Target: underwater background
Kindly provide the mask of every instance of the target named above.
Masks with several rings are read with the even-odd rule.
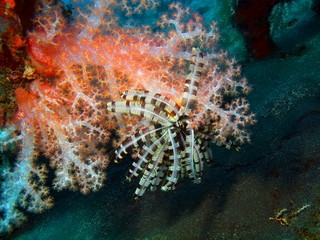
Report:
[[[248,97],[251,111],[255,114],[257,123],[250,127],[251,143],[242,144],[240,151],[224,149],[212,144],[214,162],[206,167],[200,185],[185,181],[172,192],[157,191],[148,193],[138,200],[132,199],[136,182],[130,183],[125,180],[125,175],[130,164],[130,158],[118,164],[110,163],[107,170],[107,176],[104,187],[87,195],[69,191],[53,191],[55,206],[41,214],[28,214],[28,220],[20,227],[2,239],[30,240],[35,239],[124,239],[188,239],[277,240],[320,239],[320,76],[320,3],[315,0],[269,1],[269,7],[258,0],[261,5],[255,6],[254,1],[218,0],[186,0],[182,4],[201,15],[206,23],[216,21],[221,36],[219,44],[242,66],[242,75],[247,78],[252,90]],[[170,1],[161,1],[160,6],[148,13],[137,16],[132,16],[133,20],[139,19],[144,22],[153,23],[165,12]],[[76,9],[72,1],[63,1],[64,6],[68,6],[71,12]],[[81,8],[89,3],[82,2]]]

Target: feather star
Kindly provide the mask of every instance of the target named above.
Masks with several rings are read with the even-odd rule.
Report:
[[[201,73],[204,66],[204,61],[202,53],[197,49],[194,48],[192,57],[190,63],[190,71],[185,82],[185,87],[180,105],[163,95],[142,90],[132,90],[124,92],[121,96],[123,100],[111,102],[107,103],[107,109],[112,112],[123,114],[139,115],[149,120],[150,125],[124,140],[115,152],[116,156],[115,162],[119,162],[132,148],[138,149],[138,153],[135,157],[132,165],[127,175],[127,179],[131,180],[141,174],[143,174],[135,191],[136,198],[141,197],[149,186],[152,191],[161,183],[161,189],[165,191],[174,189],[179,177],[189,176],[196,184],[200,182],[203,169],[204,161],[210,161],[211,157],[211,153],[208,147],[208,140],[211,140],[216,134],[211,127],[207,127],[203,124],[195,129],[190,125],[190,114],[197,104],[197,92]]]

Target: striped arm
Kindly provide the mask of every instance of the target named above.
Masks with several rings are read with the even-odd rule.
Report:
[[[185,157],[186,157],[186,170],[189,177],[192,181],[196,183],[200,183],[203,169],[203,165],[204,155],[202,151],[201,152],[201,147],[196,139],[193,128],[192,128],[186,138],[186,149],[188,150]]]
[[[203,170],[204,160],[205,157],[201,149],[201,145],[197,144],[195,144],[194,153],[194,157],[193,155],[194,161],[193,161],[195,173],[195,177],[194,181],[197,183],[200,183],[202,175]]]
[[[109,102],[107,105],[107,110],[118,113],[122,114],[124,113],[142,116],[149,120],[153,122],[162,124],[168,126],[172,125],[168,118],[167,113],[161,109],[154,106],[155,105],[144,103],[146,104],[142,104],[135,102],[130,101],[126,100],[128,101],[119,101]]]
[[[180,167],[180,161],[181,157],[179,154],[179,137],[176,133],[171,131],[173,129],[168,129],[169,139],[168,145],[168,149],[170,154],[169,159],[170,164],[169,165],[169,170],[167,174],[166,179],[161,188],[164,191],[173,190],[175,185],[177,182],[179,177]]]
[[[196,154],[195,149],[194,135],[194,131],[192,128],[189,133],[186,137],[186,149],[190,150],[186,153],[185,159],[186,157],[186,170],[189,176],[192,180],[195,180],[197,175],[196,172],[194,164],[194,155]]]
[[[131,90],[123,93],[121,97],[125,100],[133,101],[138,102],[143,102],[154,105],[167,112],[168,115],[170,119],[170,121],[177,121],[181,115],[180,108],[176,103],[165,96],[161,95],[157,93],[153,93],[148,91],[140,90]]]
[[[122,142],[115,152],[116,156],[115,161],[117,163],[123,159],[126,154],[134,147],[138,147],[142,144],[146,142],[148,139],[156,137],[158,132],[163,130],[166,127],[155,128],[154,125],[149,125],[151,126],[143,130],[141,130],[137,133],[128,137],[125,141]]]
[[[204,62],[203,56],[199,49],[193,48],[193,52],[192,57],[190,63],[190,72],[187,77],[185,83],[185,89],[182,98],[181,105],[181,112],[187,115],[189,115],[191,112],[196,106],[197,101],[196,98],[199,83],[202,70],[203,70]]]
[[[181,132],[180,134],[180,139],[181,137],[180,144],[181,145],[180,148],[181,155],[180,166],[180,174],[181,178],[185,178],[188,174],[189,169],[188,165],[189,155],[191,150],[190,145],[191,145],[189,141],[188,143],[188,133],[187,136],[182,136]]]
[[[208,147],[209,143],[208,141],[202,141],[202,140],[198,138],[197,141],[198,141],[200,146],[200,151],[203,153],[204,157],[204,161],[205,159],[207,163],[212,162],[213,158],[213,155],[210,147],[209,145]]]
[[[204,139],[209,141],[213,141],[215,137],[219,134],[218,129],[211,125],[210,126],[201,124],[197,129],[197,136]]]
[[[156,150],[144,172],[143,175],[140,180],[139,183],[140,186],[136,188],[135,192],[136,198],[142,196],[144,193],[147,187],[152,183],[152,179],[154,179],[158,174],[162,163],[163,163],[165,151],[164,151],[167,146],[166,142],[168,138],[163,136]]]
[[[186,155],[186,150],[182,152],[181,153],[180,168],[180,176],[181,178],[185,178],[187,175],[188,170],[187,167],[188,163],[187,165],[187,158],[185,157]]]
[[[164,153],[162,164],[160,164],[159,168],[156,175],[152,177],[151,178],[151,184],[150,189],[151,191],[155,191],[161,182],[163,182],[165,176],[165,172],[167,172],[169,164],[169,157],[168,150],[168,146],[166,143],[166,147]]]
[[[145,165],[149,163],[152,159],[152,157],[155,153],[161,143],[162,140],[167,137],[166,134],[163,135],[159,138],[155,137],[149,139],[150,142],[151,140],[151,144],[147,146],[145,144],[132,164],[127,175],[127,180],[131,180],[138,176],[142,171],[143,170]]]

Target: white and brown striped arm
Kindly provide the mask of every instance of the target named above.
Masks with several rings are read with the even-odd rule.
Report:
[[[203,139],[199,138],[197,138],[196,141],[197,141],[199,146],[200,146],[200,150],[203,155],[205,161],[208,163],[213,161],[213,155],[208,141],[203,141]]]
[[[162,164],[160,164],[159,168],[156,175],[151,177],[151,184],[150,189],[151,191],[155,191],[160,184],[161,183],[162,183],[165,177],[165,173],[168,171],[169,163],[169,156],[168,145],[167,145],[164,151],[164,154]]]
[[[180,172],[181,158],[179,148],[179,137],[181,137],[176,134],[178,133],[171,131],[174,129],[168,129],[169,138],[168,143],[168,150],[170,154],[169,157],[169,165],[167,175],[165,180],[161,188],[164,191],[173,190],[178,180]]]
[[[168,146],[167,144],[168,136],[164,136],[159,139],[159,143],[157,144],[157,148],[154,153],[151,157],[147,165],[139,182],[139,187],[136,188],[135,192],[136,198],[142,196],[147,188],[148,187],[152,184],[152,180],[160,174],[161,177],[161,175],[159,171],[162,164],[163,165],[164,160],[165,150]]]
[[[194,157],[196,153],[195,150],[195,144],[194,139],[195,141],[194,130],[192,129],[191,128],[189,132],[188,130],[188,134],[186,137],[186,156],[185,154],[186,174],[194,181],[197,177],[195,176],[197,176],[195,168],[195,162],[194,164],[195,157]]]
[[[181,115],[180,108],[176,103],[165,96],[164,96],[160,94],[142,90],[131,90],[123,93],[121,97],[125,100],[127,100],[142,103],[140,102],[144,102],[158,107],[159,108],[164,110],[168,115],[168,119],[171,121],[177,121]]]
[[[116,156],[115,158],[115,162],[117,162],[121,161],[128,152],[134,147],[139,147],[151,138],[155,138],[157,136],[162,135],[160,134],[164,129],[166,127],[163,127],[155,128],[154,125],[150,125],[150,126],[143,130],[141,130],[135,134],[130,136],[124,141],[118,147],[115,152]]]
[[[161,143],[162,140],[167,138],[167,134],[163,134],[160,138],[156,137],[156,136],[149,139],[150,143],[151,144],[146,145],[146,144],[141,148],[136,158],[134,158],[132,165],[129,170],[127,177],[128,180],[132,180],[139,175],[146,166],[152,159],[152,157],[155,153]]]
[[[181,107],[181,112],[184,114],[189,115],[193,109],[195,109],[197,102],[197,97],[196,97],[200,80],[200,78],[204,65],[204,60],[203,55],[200,51],[199,49],[193,48],[193,53],[190,61],[190,65],[189,70],[190,72],[187,77],[185,83],[185,88],[182,96]]]
[[[169,117],[168,119],[168,114],[164,110],[157,107],[155,105],[142,102],[135,102],[128,100],[124,100],[126,101],[119,101],[109,102],[107,105],[107,110],[113,112],[124,114],[124,113],[136,115],[143,117],[155,123],[159,123],[166,126],[170,126],[171,124]]]

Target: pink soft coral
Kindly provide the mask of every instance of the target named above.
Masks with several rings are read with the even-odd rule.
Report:
[[[60,190],[66,188],[79,189],[84,193],[88,193],[91,189],[96,190],[100,188],[105,177],[104,170],[108,162],[106,155],[97,146],[107,134],[100,128],[94,125],[94,121],[91,117],[84,114],[80,115],[76,115],[72,114],[70,103],[63,96],[55,87],[47,83],[38,81],[34,81],[30,86],[30,93],[21,88],[16,89],[16,97],[19,110],[19,115],[20,121],[24,121],[32,128],[37,130],[37,140],[42,152],[50,159],[50,165],[55,169],[56,175],[54,182],[54,187]]]
[[[45,2],[41,3],[35,22],[35,28],[29,33],[27,50],[35,73],[31,76],[35,79],[30,85],[28,90],[21,88],[15,89],[19,111],[16,116],[16,122],[9,127],[12,138],[1,142],[6,146],[13,142],[21,142],[18,166],[13,171],[14,177],[23,175],[25,180],[16,191],[17,197],[30,182],[26,175],[34,169],[38,169],[34,163],[35,156],[41,152],[47,157],[55,173],[54,187],[59,190],[64,189],[79,190],[84,193],[101,188],[105,175],[104,170],[108,163],[105,148],[109,132],[116,128],[120,139],[124,139],[141,127],[150,126],[148,119],[142,119],[138,116],[132,116],[106,113],[106,103],[120,98],[122,91],[140,89],[160,94],[182,107],[181,97],[185,90],[184,84],[192,56],[192,50],[195,46],[203,55],[202,77],[197,84],[197,106],[190,114],[190,128],[203,131],[209,130],[215,132],[211,141],[228,148],[249,140],[249,136],[244,127],[253,121],[253,115],[248,114],[248,104],[243,97],[249,90],[245,79],[240,77],[240,71],[234,62],[229,60],[226,53],[216,50],[215,45],[218,36],[214,23],[207,29],[203,24],[200,16],[191,14],[179,4],[171,4],[171,14],[162,16],[158,24],[157,31],[152,30],[151,26],[133,26],[127,21],[118,21],[116,12],[122,9],[129,14],[133,14],[143,9],[154,5],[155,1],[136,1],[129,6],[127,1],[97,0],[86,13],[79,11],[73,20],[67,21],[62,13],[61,7]],[[7,212],[14,208],[18,198],[5,196],[0,211]],[[19,171],[19,164],[24,162],[32,166],[23,172]],[[13,178],[8,177],[3,186],[11,183]],[[49,199],[46,190],[42,198]],[[34,174],[41,180],[43,174]],[[14,131],[21,134],[13,137]],[[42,187],[44,180],[38,181]],[[9,203],[4,202],[9,199]]]

